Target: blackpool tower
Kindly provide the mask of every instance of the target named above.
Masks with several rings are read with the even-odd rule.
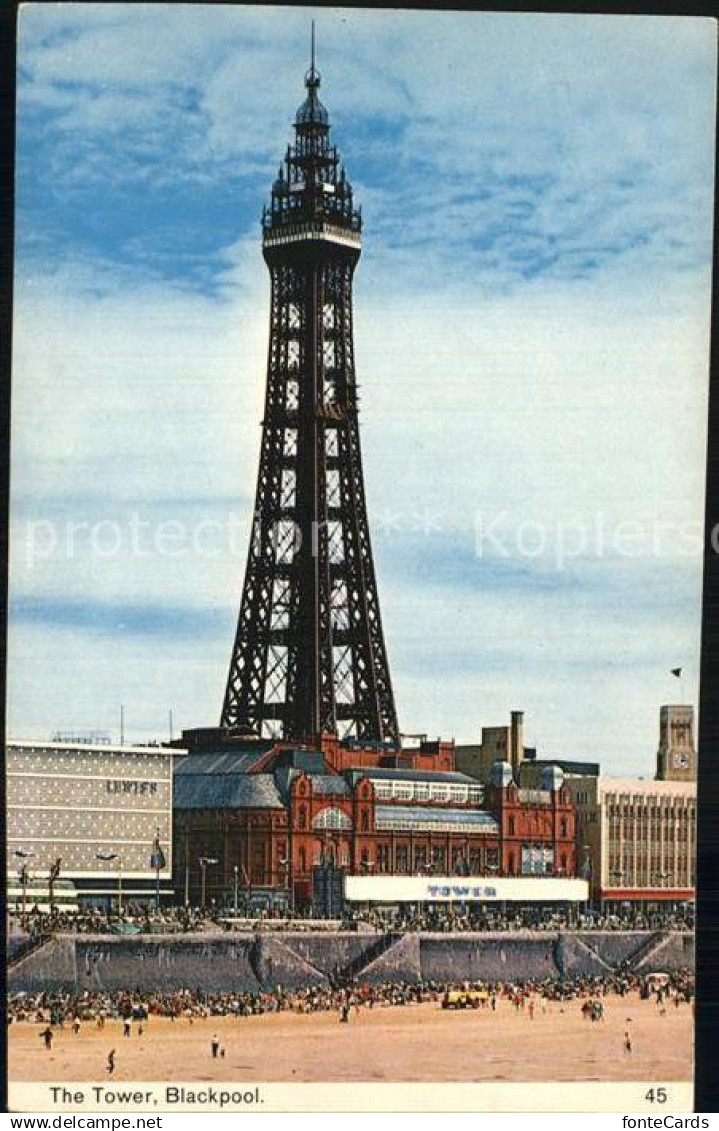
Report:
[[[315,743],[323,733],[369,743],[399,744],[399,733],[381,621],[368,524],[360,448],[352,320],[352,283],[361,248],[361,216],[336,148],[330,144],[329,115],[319,98],[320,76],[315,67],[313,44],[312,64],[304,79],[308,94],[296,113],[294,143],[289,146],[262,218],[263,252],[272,282],[267,382],[255,508],[242,600],[220,725],[236,733]]]

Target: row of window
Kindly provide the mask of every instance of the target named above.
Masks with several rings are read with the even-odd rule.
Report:
[[[681,882],[681,878],[693,874],[693,867],[691,861],[684,860],[676,862],[671,868],[665,868],[643,865],[635,868],[625,862],[624,866],[610,866],[607,871],[608,878],[614,883],[631,886],[633,883],[648,882],[670,887]]]
[[[421,818],[421,810],[413,814],[411,820],[411,827],[408,827],[408,818],[385,816],[377,819],[376,828],[383,831],[443,833],[460,833],[476,835],[496,835],[497,829],[493,822],[483,825],[468,821],[453,821],[425,820]]]
[[[654,844],[662,840],[669,846],[674,843],[693,843],[694,839],[693,830],[687,829],[675,830],[674,835],[670,835],[671,830],[663,830],[664,836],[659,835],[663,831],[644,827],[633,827],[625,830],[617,829],[612,829],[608,837],[609,847],[622,844],[631,846],[633,843]]]
[[[315,830],[350,830],[354,827],[352,818],[342,810],[334,806],[330,806],[323,809],[313,817],[311,827]],[[301,805],[298,812],[298,826],[300,830],[306,830],[308,822],[308,810],[306,805]],[[369,811],[363,809],[360,813],[359,831],[365,833],[370,831]]]
[[[589,792],[585,790],[578,790],[575,794],[575,803],[579,805],[589,804]]]
[[[627,876],[639,871],[648,872],[653,875],[662,875],[669,876],[677,872],[683,872],[694,863],[690,858],[685,857],[672,861],[638,861],[635,868],[632,861],[611,861],[608,870],[609,874],[620,874]]]
[[[378,800],[425,801],[448,802],[460,804],[482,804],[484,792],[481,786],[430,782],[377,779],[371,779],[374,787],[375,795]]]
[[[691,803],[684,803],[674,801],[657,804],[628,803],[606,805],[605,810],[611,818],[629,817],[633,819],[642,819],[651,818],[664,821],[674,819],[686,820],[695,818],[695,806],[692,799]]]
[[[431,858],[427,846],[415,846],[411,854],[409,845],[395,845],[394,850],[394,860],[392,854],[392,846],[381,844],[377,846],[377,872],[382,873],[409,873],[411,868],[413,872],[419,873],[431,866],[433,872],[440,874],[447,870],[448,860],[452,871],[462,870],[470,874],[482,875],[486,872],[496,872],[499,867],[499,853],[497,849],[478,850],[474,849],[467,852],[461,847],[454,848],[449,857],[445,848],[439,847],[433,848]]]

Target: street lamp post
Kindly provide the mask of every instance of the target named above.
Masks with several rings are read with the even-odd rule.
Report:
[[[158,826],[153,846],[151,856],[151,866],[155,871],[155,910],[158,915],[160,911],[160,871],[166,867],[166,859],[160,843],[160,830]]]
[[[288,857],[279,859],[279,865],[283,868],[284,876],[284,885],[287,892],[287,910],[291,912],[293,910],[292,903],[292,891],[290,885],[290,860]]]
[[[583,866],[582,868],[584,876],[588,883],[587,898],[585,906],[585,916],[588,915],[590,904],[590,884],[592,872],[591,866],[590,855],[591,850],[589,844],[583,844],[582,848],[584,855]]]
[[[233,868],[234,882],[234,909],[235,915],[237,915],[238,909],[238,894],[239,872],[239,867],[236,863]]]
[[[118,886],[117,903],[118,917],[122,918],[122,859],[120,855],[116,853],[96,853],[96,858],[105,862],[117,861],[117,872]]]
[[[29,876],[26,861],[34,856],[34,853],[18,849],[14,854],[21,862],[19,870],[19,878],[21,883],[22,895],[21,923],[25,925],[26,915],[27,887]]]
[[[51,917],[54,913],[55,909],[54,897],[55,885],[60,875],[62,858],[58,857],[49,870],[48,880],[49,902],[49,910]]]
[[[20,865],[19,875],[22,891],[21,916],[21,923],[24,925],[26,918],[26,898],[28,875],[27,865],[24,863]]]
[[[201,869],[201,908],[204,909],[206,900],[206,884],[207,866],[218,864],[218,859],[201,856],[198,861]]]

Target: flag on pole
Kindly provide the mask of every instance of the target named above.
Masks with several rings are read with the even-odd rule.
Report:
[[[679,668],[675,668],[671,669],[671,674],[678,678],[681,678],[682,674],[682,669],[680,666]]]
[[[52,884],[59,878],[61,867],[61,858],[58,858],[55,862],[50,868],[49,875],[49,879]]]
[[[153,845],[151,860],[151,868],[159,872],[161,870],[166,868],[166,859],[159,840],[159,836],[156,836]]]

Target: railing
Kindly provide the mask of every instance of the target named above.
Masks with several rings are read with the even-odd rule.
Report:
[[[277,227],[265,224],[263,242],[267,245],[291,242],[301,239],[319,239],[326,238],[348,243],[354,246],[360,246],[360,228],[355,226],[345,227],[322,221],[309,220],[305,222],[287,224]]]

